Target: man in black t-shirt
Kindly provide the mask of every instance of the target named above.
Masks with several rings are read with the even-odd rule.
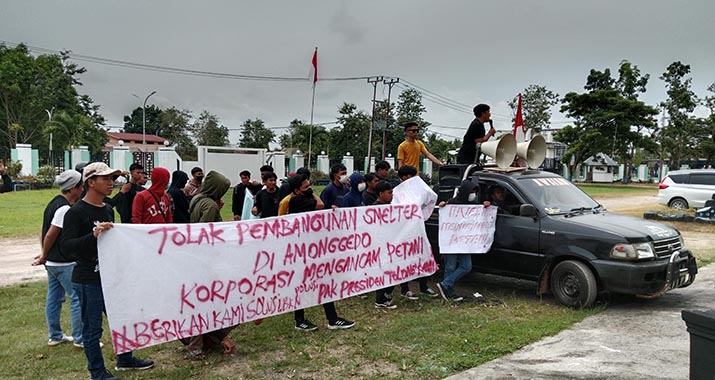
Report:
[[[370,205],[374,204],[377,199],[378,195],[376,191],[376,187],[380,180],[380,179],[376,173],[367,173],[364,178],[367,185],[366,189],[363,193],[364,205]]]
[[[61,240],[62,251],[75,258],[77,263],[72,275],[72,285],[80,301],[83,327],[83,347],[88,363],[87,367],[91,375],[91,379],[114,379],[115,377],[106,369],[99,340],[102,334],[103,315],[105,307],[100,275],[100,264],[98,260],[97,239],[101,233],[113,228],[114,214],[112,207],[104,202],[104,198],[112,192],[115,177],[121,172],[110,168],[105,164],[97,161],[86,166],[83,171],[83,178],[88,186],[87,194],[70,208],[65,215]],[[155,362],[133,357],[132,351],[117,355],[116,370],[142,370],[152,368]]]
[[[263,186],[262,184],[256,181],[250,181],[251,173],[246,170],[239,172],[240,181],[242,181],[234,187],[232,198],[232,209],[234,217],[232,218],[235,220],[241,220],[245,198],[245,191],[248,190],[253,198],[256,194]]]
[[[480,144],[489,140],[496,132],[492,125],[487,133],[485,133],[484,123],[487,122],[491,123],[491,118],[490,107],[485,104],[478,104],[473,110],[475,117],[464,136],[462,145],[459,150],[457,157],[457,164],[468,164],[475,163],[477,151],[476,144]]]
[[[289,200],[288,214],[307,212],[323,209],[325,205],[318,196],[314,194],[308,179],[300,174],[297,174],[289,179],[290,186],[293,191],[293,197]],[[328,323],[328,329],[348,329],[354,326],[355,322],[339,317],[333,302],[326,302],[323,306]],[[296,330],[311,331],[317,330],[317,326],[305,318],[304,309],[294,311],[295,326]]]
[[[120,190],[115,196],[113,200],[114,201],[122,223],[132,223],[132,214],[133,200],[137,193],[145,190],[143,186],[147,181],[146,177],[147,175],[142,164],[134,163],[129,166],[129,179],[127,183],[122,186]]]
[[[276,216],[278,215],[278,205],[279,201],[278,197],[278,193],[276,185],[277,177],[275,173],[271,172],[265,172],[264,176],[265,188],[259,191],[255,196],[256,200],[252,209],[252,214],[256,216],[260,215],[260,218],[264,218]]]

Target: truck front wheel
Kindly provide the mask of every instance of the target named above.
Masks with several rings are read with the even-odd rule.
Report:
[[[576,261],[569,260],[560,263],[553,269],[551,277],[551,290],[560,303],[568,307],[577,308],[588,307],[592,305],[596,298],[597,294],[597,284],[594,275],[588,266],[583,263]]]

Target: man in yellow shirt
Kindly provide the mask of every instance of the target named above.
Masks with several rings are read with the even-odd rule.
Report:
[[[444,164],[428,151],[423,142],[416,139],[419,132],[418,124],[412,121],[404,124],[404,128],[406,136],[405,140],[398,147],[397,159],[398,163],[397,168],[408,165],[416,168],[419,174],[420,162],[420,155],[423,154],[434,163],[439,166]]]

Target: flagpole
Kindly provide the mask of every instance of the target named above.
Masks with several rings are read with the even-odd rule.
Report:
[[[312,91],[311,110],[310,114],[309,137],[308,162],[307,167],[309,170],[310,168],[312,153],[312,132],[314,111],[315,93],[316,84],[317,80],[317,54],[318,48],[316,46],[312,61],[313,69],[314,71],[312,81],[313,82]]]
[[[312,92],[311,111],[310,115],[309,136],[308,162],[307,167],[309,170],[310,168],[312,152],[312,136],[313,118],[314,112],[315,90],[315,84],[313,84]]]

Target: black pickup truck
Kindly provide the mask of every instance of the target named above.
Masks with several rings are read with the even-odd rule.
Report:
[[[473,255],[473,269],[480,272],[537,281],[537,294],[550,292],[564,305],[572,307],[587,307],[594,303],[599,290],[655,298],[671,289],[689,286],[694,281],[697,271],[696,260],[685,246],[682,236],[676,229],[657,222],[611,213],[569,181],[556,174],[535,170],[491,169],[473,165],[448,165],[440,168],[440,179],[437,188],[440,201],[450,198],[463,179],[469,179],[480,186],[479,201],[488,200],[493,189],[498,186],[505,190],[506,198],[499,207],[493,244],[489,253]],[[436,257],[439,253],[438,234],[438,207],[426,222],[427,234]]]

